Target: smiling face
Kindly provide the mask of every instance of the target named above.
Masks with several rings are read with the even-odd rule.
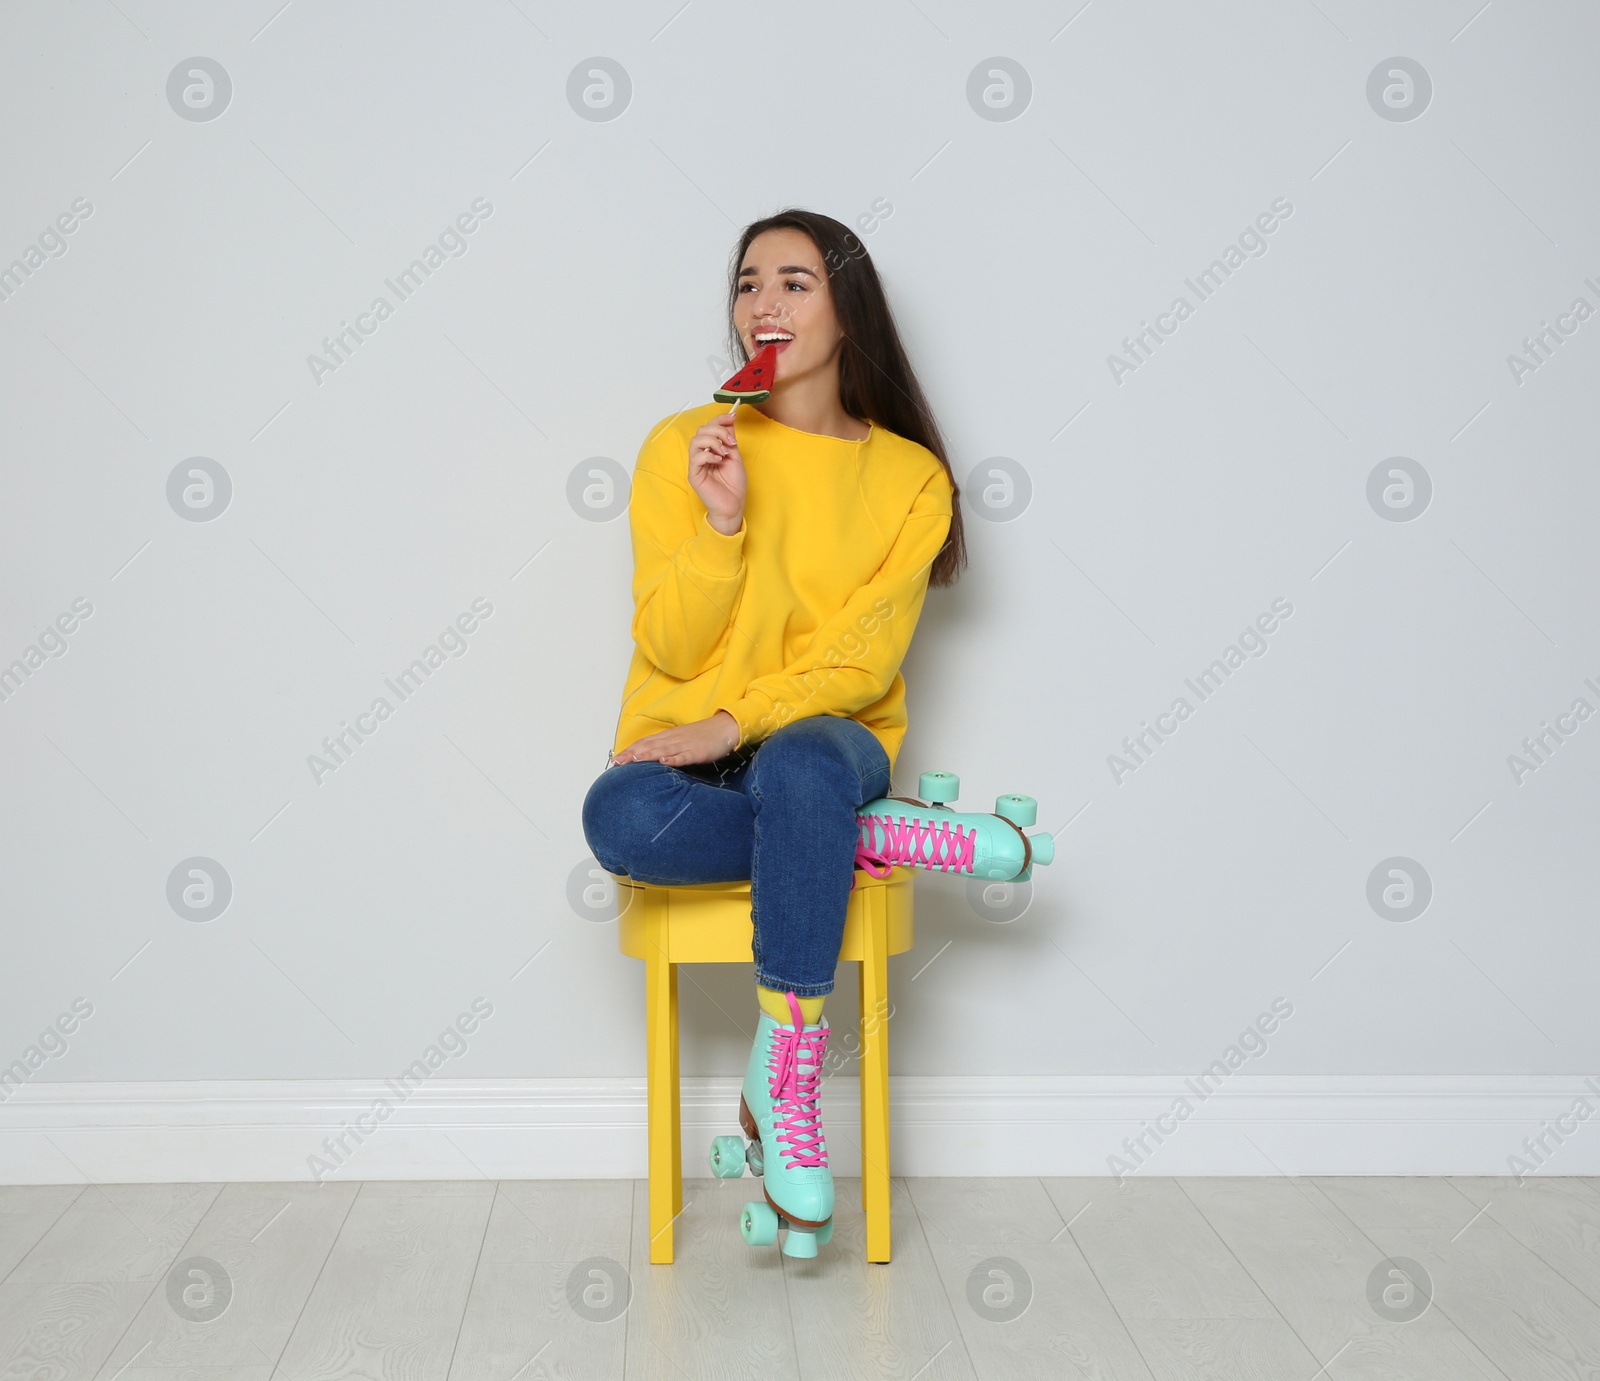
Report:
[[[752,240],[742,259],[734,308],[734,324],[749,355],[753,357],[773,335],[790,338],[779,345],[775,380],[786,383],[833,367],[842,339],[824,263],[816,247],[806,234],[786,227],[763,232]]]

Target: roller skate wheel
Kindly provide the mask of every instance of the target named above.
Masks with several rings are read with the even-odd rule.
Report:
[[[710,1147],[709,1160],[714,1175],[719,1178],[736,1178],[741,1176],[745,1167],[745,1144],[742,1137],[730,1135],[714,1137]]]
[[[920,774],[918,796],[932,805],[943,805],[955,801],[959,793],[959,778],[956,774],[945,772],[925,772]]]
[[[764,1170],[764,1155],[761,1142],[757,1140],[748,1141],[745,1156],[745,1161],[752,1175],[759,1177],[763,1176]]]
[[[747,1245],[769,1245],[776,1242],[779,1224],[778,1214],[764,1201],[746,1203],[742,1211],[740,1225],[741,1236]]]
[[[1018,794],[998,796],[994,813],[1022,827],[1033,827],[1037,822],[1037,800],[1030,796]]]
[[[816,1257],[818,1253],[818,1232],[811,1229],[803,1229],[790,1225],[781,1249],[783,1254],[790,1257],[807,1259]]]

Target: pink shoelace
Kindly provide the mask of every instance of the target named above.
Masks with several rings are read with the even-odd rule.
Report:
[[[774,1103],[774,1126],[777,1139],[785,1144],[787,1168],[828,1166],[826,1149],[818,1120],[819,1079],[829,1032],[826,1026],[814,1031],[804,1031],[800,1006],[792,993],[787,995],[794,1026],[778,1025],[774,1031],[768,1059],[769,1091]]]
[[[977,832],[943,822],[908,822],[903,814],[899,819],[876,814],[857,815],[861,833],[854,865],[877,877],[887,876],[893,865],[914,865],[943,870],[973,872]]]

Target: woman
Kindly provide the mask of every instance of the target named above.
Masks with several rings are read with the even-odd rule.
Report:
[[[873,263],[854,233],[829,217],[792,208],[749,225],[733,254],[728,309],[733,340],[747,360],[771,340],[781,341],[770,398],[741,410],[710,403],[669,417],[652,429],[639,454],[630,501],[635,645],[610,762],[583,802],[584,832],[598,862],[612,873],[663,885],[750,879],[759,1019],[741,1098],[740,1124],[761,1146],[767,1200],[792,1225],[784,1250],[806,1255],[831,1235],[833,1190],[816,1099],[829,1030],[820,1013],[833,984],[854,872],[858,807],[891,791],[890,771],[906,730],[904,683],[899,671],[930,584],[950,585],[966,562],[957,487],[938,429],[905,354]]]

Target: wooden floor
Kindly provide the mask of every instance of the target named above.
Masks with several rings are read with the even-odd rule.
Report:
[[[835,1238],[814,1262],[743,1245],[735,1219],[753,1181],[688,1180],[675,1266],[646,1264],[644,1183],[619,1181],[57,1186],[0,1188],[0,1377],[324,1381],[343,1379],[533,1381],[537,1378],[1004,1378],[1217,1378],[1221,1381],[1470,1381],[1600,1377],[1600,1181],[1471,1179],[1130,1179],[1120,1187],[1110,1179],[896,1180],[894,1263],[866,1265],[856,1183],[841,1181]],[[188,1274],[192,1257],[221,1264],[232,1294],[214,1318],[222,1296],[211,1265]]]

